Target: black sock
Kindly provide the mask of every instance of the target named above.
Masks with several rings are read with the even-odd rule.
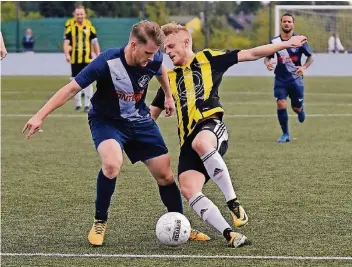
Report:
[[[223,235],[227,241],[230,241],[231,240],[231,236],[230,233],[234,231],[230,228],[226,228],[223,232]]]
[[[170,212],[178,212],[182,214],[183,214],[183,205],[181,195],[178,187],[176,183],[174,182],[171,184],[163,186],[159,185],[159,192],[161,199],[163,203],[166,207],[169,213]]]
[[[96,207],[95,219],[100,220],[107,220],[108,215],[108,211],[110,204],[111,198],[114,192],[116,184],[116,178],[112,179],[107,178],[104,174],[102,170],[100,170],[100,171],[97,178],[96,199],[95,205]]]
[[[232,207],[236,204],[234,203],[237,203],[237,198],[235,198],[233,199],[228,201],[227,204],[228,207]]]

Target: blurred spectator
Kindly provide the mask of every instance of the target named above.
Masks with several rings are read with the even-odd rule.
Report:
[[[27,29],[26,30],[25,35],[24,35],[22,43],[23,45],[24,52],[33,52],[34,44],[35,43],[34,38],[32,34],[32,30],[29,28]]]
[[[333,33],[332,36],[329,37],[328,42],[328,47],[329,53],[335,53],[344,52],[345,49],[344,48],[339,37],[338,33]]]
[[[4,42],[3,37],[1,31],[0,33],[0,54],[1,60],[7,56],[7,52]]]

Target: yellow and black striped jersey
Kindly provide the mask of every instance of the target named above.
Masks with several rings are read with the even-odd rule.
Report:
[[[67,19],[67,20],[65,24],[65,29],[66,31],[67,27],[74,25],[76,22],[76,21],[74,17],[72,18]],[[84,19],[84,24],[85,24],[89,26],[93,26],[93,25],[89,19]]]
[[[175,101],[178,121],[178,131],[181,147],[185,140],[192,132],[195,126],[199,120],[209,117],[217,112],[223,114],[224,110],[221,105],[218,90],[223,75],[227,69],[238,62],[238,54],[239,50],[225,50],[227,51],[206,49],[195,54],[193,58],[184,66],[176,67],[168,71],[168,76],[173,97]],[[164,91],[160,88],[151,105],[164,109]]]
[[[86,63],[86,64],[90,63],[92,58],[91,55],[91,49],[92,43],[91,45],[92,40],[97,39],[96,29],[92,25],[89,20],[84,20],[83,25],[78,25],[75,20],[70,19],[72,20],[68,20],[65,26],[66,27],[65,32],[65,40],[69,40],[72,48],[70,52],[71,58],[71,64],[77,64]]]

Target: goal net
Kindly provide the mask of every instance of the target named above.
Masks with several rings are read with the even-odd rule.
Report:
[[[339,52],[348,52],[352,53],[352,6],[337,6],[291,5],[277,5],[275,8],[275,35],[279,35],[281,30],[280,21],[282,15],[286,13],[292,14],[295,20],[295,32],[302,34],[307,36],[310,45],[313,51],[318,53]],[[342,46],[341,47],[337,38],[330,38],[336,33],[340,40]],[[329,38],[330,39],[330,51],[329,49]],[[335,51],[331,51],[332,47]]]

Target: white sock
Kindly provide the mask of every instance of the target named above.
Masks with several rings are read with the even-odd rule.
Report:
[[[225,196],[226,202],[236,198],[236,194],[234,190],[228,169],[223,159],[217,150],[212,150],[205,153],[201,158],[209,176],[219,187]]]
[[[89,107],[90,105],[90,101],[93,95],[93,87],[94,86],[90,85],[84,89],[85,94],[84,97],[84,105],[85,107]]]
[[[203,193],[199,192],[192,197],[190,198],[189,203],[190,207],[206,222],[216,229],[222,234],[223,234],[224,230],[228,228],[232,228],[230,226],[221,214],[217,206],[210,200],[206,197],[205,197]]]
[[[81,98],[81,91],[80,91],[74,96],[75,106],[78,107],[82,107]],[[75,77],[70,77],[70,81],[72,81],[74,78]]]

